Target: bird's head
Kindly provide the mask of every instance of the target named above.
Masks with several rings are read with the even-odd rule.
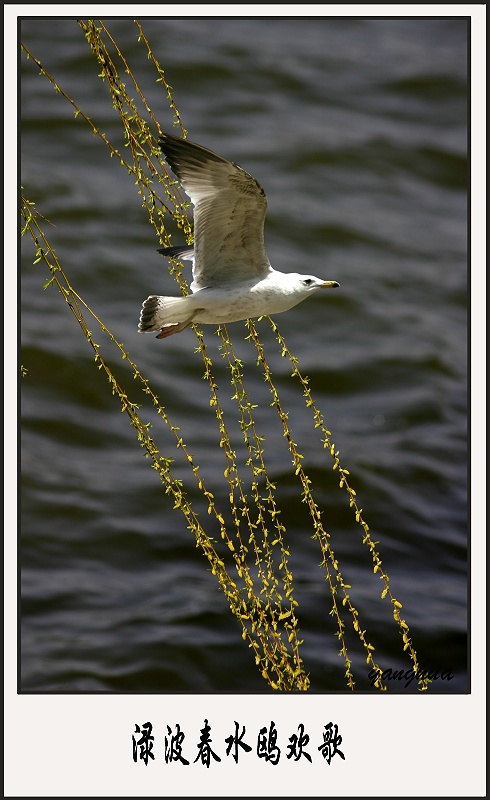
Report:
[[[335,288],[339,287],[339,283],[335,281],[326,281],[314,276],[297,274],[295,277],[297,281],[298,288],[303,289],[305,293],[314,292],[322,288]]]

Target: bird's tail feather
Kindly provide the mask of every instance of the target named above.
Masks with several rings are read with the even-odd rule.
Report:
[[[189,308],[189,296],[181,297],[153,296],[149,296],[144,302],[141,309],[138,330],[140,332],[146,332],[157,331],[166,325],[174,324],[185,321],[192,313]]]

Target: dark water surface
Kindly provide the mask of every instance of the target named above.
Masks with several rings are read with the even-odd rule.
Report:
[[[467,691],[467,21],[463,19],[142,19],[142,26],[165,73],[190,138],[237,162],[258,179],[269,197],[266,242],[271,263],[278,269],[311,273],[340,282],[340,290],[317,295],[276,320],[309,383],[355,489],[422,663],[453,672],[452,682],[434,681],[430,692]],[[48,277],[27,234],[22,243],[21,298],[22,364],[30,371],[22,383],[21,587],[22,593],[20,687],[23,691],[102,692],[269,692],[222,594],[184,521],[147,462],[81,331],[56,290],[41,288]],[[226,509],[228,493],[218,428],[192,329],[162,342],[136,332],[140,304],[150,293],[178,293],[131,178],[30,61],[21,56],[21,182],[27,195],[56,227],[43,227],[73,285],[127,349],[181,431],[220,507]],[[314,692],[347,691],[318,545],[314,540],[281,427],[242,322],[228,327],[243,367],[269,469],[287,531],[305,662]],[[383,668],[410,667],[370,558],[303,399],[266,319],[257,325],[277,387],[346,580]],[[120,121],[77,21],[35,19],[22,22],[21,39],[118,149],[124,146]],[[172,113],[130,18],[105,22],[127,59],[164,131],[172,131]],[[241,451],[236,406],[212,326],[204,332],[231,433]],[[206,525],[206,508],[166,428],[154,434],[188,486],[189,497]],[[355,638],[348,634],[358,688],[369,690],[366,662]],[[131,371],[116,359],[110,364],[131,388]]]

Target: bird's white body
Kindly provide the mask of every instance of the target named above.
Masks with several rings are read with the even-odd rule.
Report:
[[[151,296],[144,302],[140,317],[139,332],[160,331],[158,338],[164,338],[182,330],[192,323],[223,324],[260,316],[281,313],[292,308],[318,289],[339,286],[335,281],[325,281],[314,276],[278,272],[271,267],[264,245],[263,232],[267,201],[260,184],[240,167],[200,146],[165,133],[160,143],[167,160],[193,202],[195,209],[194,246],[170,247],[159,251],[165,256],[193,260],[193,280],[190,294],[182,297]]]
[[[304,285],[305,277],[294,273],[285,274],[271,269],[265,278],[246,281],[201,289],[184,297],[152,296],[145,302],[154,306],[153,326],[155,331],[167,324],[180,323],[190,318],[196,323],[213,324],[224,324],[265,315],[281,313],[290,309],[302,301],[313,291],[320,287],[314,284]]]

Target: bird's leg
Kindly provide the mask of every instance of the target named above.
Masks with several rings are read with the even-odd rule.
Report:
[[[192,316],[188,319],[182,322],[176,323],[169,323],[163,326],[160,332],[155,338],[160,339],[166,338],[174,334],[178,333],[182,331],[189,326],[192,322],[197,313],[203,309],[196,309]]]
[[[179,323],[170,323],[162,327],[161,331],[155,338],[160,339],[166,338],[172,335],[180,332],[186,328],[191,322],[191,320]]]

